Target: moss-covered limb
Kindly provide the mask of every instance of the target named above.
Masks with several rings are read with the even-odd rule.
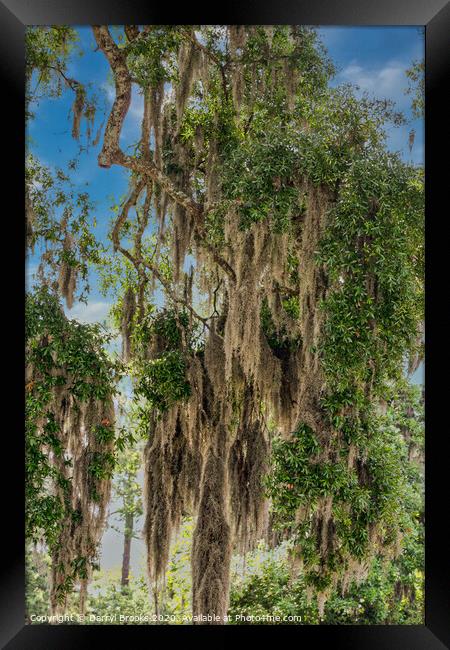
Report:
[[[197,521],[193,536],[192,557],[192,582],[193,614],[197,616],[215,615],[214,624],[223,623],[228,610],[230,569],[232,538],[228,518],[227,443],[226,439],[227,433],[223,425],[219,425],[207,454],[203,471],[202,484]]]
[[[166,175],[161,172],[151,160],[138,159],[123,155],[121,152],[116,154],[113,158],[114,162],[142,175],[147,176],[154,181],[177,203],[193,215],[194,218],[198,218],[201,214],[201,209],[199,205],[183,192],[175,187],[172,181]]]
[[[268,433],[262,421],[257,419],[253,422],[243,419],[240,423],[238,432],[230,449],[228,463],[228,469],[230,496],[230,514],[237,550],[244,555],[261,539],[266,536],[268,525],[268,506],[264,491],[264,482],[267,472],[270,454],[270,442],[268,438]]]
[[[146,518],[145,533],[148,549],[150,578],[158,591],[165,573],[170,542],[180,524],[182,515],[191,512],[198,512],[192,567],[196,612],[215,613],[221,622],[226,612],[229,556],[234,545],[247,551],[265,532],[267,521],[267,504],[264,500],[263,477],[265,473],[269,445],[265,426],[257,419],[259,411],[254,409],[252,390],[246,390],[242,404],[236,404],[236,423],[231,431],[225,429],[226,392],[223,355],[214,359],[214,369],[211,356],[218,351],[210,343],[204,351],[200,350],[197,356],[188,355],[181,383],[183,387],[188,380],[189,393],[180,399],[173,387],[165,390],[171,402],[167,405],[154,402],[154,406],[160,413],[151,426],[150,438],[146,451]],[[156,339],[152,348],[156,354],[155,343],[161,351],[157,359],[165,360],[167,354],[179,350],[182,343],[179,327],[174,319],[166,316],[153,322],[153,332]],[[161,391],[165,383],[157,382]],[[236,440],[229,450],[232,438]],[[172,382],[176,377],[170,372]],[[234,435],[234,427],[240,428]]]
[[[195,31],[191,30],[182,30],[182,35],[186,37],[190,42],[217,66],[220,72],[222,84],[223,94],[226,102],[228,101],[229,95],[228,84],[225,66],[224,63],[216,52],[211,48],[209,48],[204,45],[196,38]]]
[[[119,164],[143,176],[148,176],[160,186],[175,201],[195,216],[199,215],[199,206],[190,198],[184,194],[181,190],[177,190],[170,178],[163,174],[150,159],[137,159],[123,154],[119,144],[119,138],[125,117],[129,109],[131,98],[131,76],[126,63],[126,55],[116,44],[111,36],[107,26],[93,26],[94,35],[100,48],[105,53],[114,75],[116,90],[116,97],[105,130],[102,151],[99,156],[99,165],[105,167],[109,167],[113,164]]]
[[[134,239],[135,245],[133,253],[121,245],[119,238],[120,229],[124,227],[127,222],[130,208],[136,206],[139,196],[145,184],[139,181],[125,203],[121,212],[113,227],[112,238],[115,250],[119,251],[125,258],[125,278],[120,278],[124,288],[124,294],[120,297],[114,310],[116,318],[120,323],[122,338],[122,349],[124,362],[130,361],[132,354],[133,339],[139,336],[139,332],[146,329],[145,323],[150,307],[149,302],[151,293],[156,281],[161,284],[168,300],[175,305],[182,305],[196,321],[200,322],[206,328],[210,329],[209,319],[199,314],[192,304],[192,300],[186,294],[186,290],[189,279],[185,277],[186,282],[182,293],[176,282],[173,282],[172,272],[160,259],[160,242],[157,241],[151,255],[147,249],[148,245],[143,236],[147,226],[151,205],[151,187],[147,185],[147,189],[141,217],[137,207],[138,221],[135,226]],[[118,264],[121,271],[124,265]],[[121,316],[117,319],[118,311]]]
[[[137,369],[138,382],[136,388],[137,394],[145,400],[146,417],[149,439],[145,451],[145,492],[146,516],[144,534],[148,550],[148,563],[149,573],[155,595],[159,592],[166,569],[170,544],[173,535],[178,529],[183,514],[191,511],[198,501],[201,480],[204,418],[199,400],[203,389],[203,368],[201,360],[192,347],[193,324],[188,311],[179,312],[174,308],[157,313],[149,322],[145,336],[146,342],[142,348],[143,358]]]
[[[29,540],[45,542],[52,559],[51,605],[53,611],[65,607],[67,596],[76,585],[80,584],[80,606],[83,607],[85,589],[91,573],[103,529],[110,492],[115,446],[113,395],[116,371],[102,348],[102,340],[98,328],[67,320],[57,299],[45,287],[27,296],[26,311],[27,320],[26,343],[27,374],[26,382],[26,470],[27,474],[26,511],[27,536]]]

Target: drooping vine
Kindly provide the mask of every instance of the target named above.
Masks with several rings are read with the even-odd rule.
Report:
[[[83,325],[67,319],[57,298],[45,286],[27,295],[26,312],[26,525],[28,541],[45,544],[51,557],[51,574],[50,597],[52,612],[63,610],[68,596],[78,584],[80,595],[80,610],[84,608],[87,585],[96,562],[98,547],[104,527],[111,486],[111,477],[115,460],[116,436],[113,398],[115,378],[115,369],[102,348],[102,336],[96,326]]]

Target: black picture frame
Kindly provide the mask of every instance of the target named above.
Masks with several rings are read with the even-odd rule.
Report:
[[[449,359],[445,337],[450,330],[450,314],[446,302],[448,243],[444,231],[448,214],[443,211],[448,204],[448,164],[441,162],[439,152],[449,155],[444,139],[448,132],[448,99],[445,95],[449,79],[450,5],[443,0],[296,0],[232,1],[225,6],[200,7],[189,3],[176,8],[168,3],[141,3],[137,0],[98,0],[91,2],[60,0],[3,0],[0,4],[0,55],[2,107],[7,110],[2,122],[2,158],[7,176],[3,197],[12,199],[11,208],[3,210],[2,244],[4,319],[8,322],[4,350],[12,356],[4,362],[4,413],[13,415],[8,427],[3,419],[3,455],[2,552],[0,592],[0,642],[10,650],[87,648],[106,644],[105,635],[114,634],[114,642],[133,648],[143,644],[199,641],[228,644],[237,637],[240,643],[252,643],[262,629],[265,641],[282,643],[286,633],[305,648],[320,642],[334,648],[392,650],[441,649],[450,646],[450,580],[448,535],[446,531],[446,508],[449,496],[448,463],[445,449],[447,409],[446,389]],[[238,626],[163,626],[127,626],[25,625],[24,533],[23,346],[25,263],[24,251],[25,227],[23,216],[24,187],[22,171],[24,163],[24,32],[27,25],[74,24],[171,24],[176,19],[176,24],[297,24],[320,25],[425,25],[426,67],[425,171],[426,175],[426,372],[426,528],[425,625],[409,626]],[[6,254],[10,249],[13,257],[6,262]]]

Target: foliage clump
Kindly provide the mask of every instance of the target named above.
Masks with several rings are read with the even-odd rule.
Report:
[[[51,604],[53,612],[64,605],[68,595],[76,584],[80,584],[80,605],[83,609],[87,584],[96,561],[97,548],[102,535],[110,493],[115,447],[113,396],[114,392],[115,370],[102,348],[102,337],[97,327],[77,323],[66,318],[57,298],[44,287],[26,297],[26,522],[27,538],[34,543],[45,542],[52,559],[51,582]]]
[[[274,441],[274,462],[268,482],[269,493],[272,497],[277,527],[289,530],[288,536],[293,545],[292,560],[302,566],[305,583],[328,595],[339,586],[344,594],[353,581],[365,580],[373,558],[387,556],[398,557],[401,550],[400,542],[404,537],[408,540],[412,530],[419,530],[421,525],[420,514],[423,508],[423,478],[422,474],[423,426],[420,415],[422,408],[418,392],[402,382],[391,394],[386,412],[373,418],[365,440],[349,441],[343,445],[338,435],[325,443],[306,425],[300,426],[292,439]]]

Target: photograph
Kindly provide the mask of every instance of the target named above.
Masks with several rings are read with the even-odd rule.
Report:
[[[25,26],[25,588],[25,626],[193,626],[425,626],[425,578],[425,26],[412,25],[254,24],[239,25],[29,24]]]

